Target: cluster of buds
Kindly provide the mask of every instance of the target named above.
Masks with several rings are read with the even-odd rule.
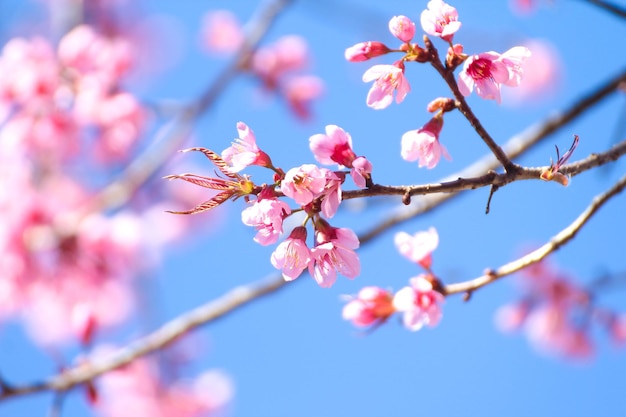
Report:
[[[246,124],[241,122],[236,125],[240,137],[220,155],[206,148],[195,148],[189,149],[201,152],[211,160],[226,179],[209,177],[193,174],[170,175],[167,179],[180,179],[218,192],[215,196],[189,210],[172,212],[178,214],[195,214],[217,207],[226,201],[244,197],[249,206],[242,211],[242,222],[258,230],[253,240],[262,245],[275,244],[283,233],[283,225],[286,218],[298,211],[306,212],[304,224],[293,229],[286,240],[279,244],[271,256],[271,263],[281,271],[285,280],[294,280],[306,269],[321,287],[331,287],[339,273],[349,278],[355,278],[360,272],[360,261],[355,251],[359,246],[359,240],[351,229],[334,227],[327,221],[336,214],[342,199],[342,186],[347,174],[344,170],[334,171],[311,163],[285,170],[274,166],[270,156],[258,147],[254,133]],[[338,126],[328,125],[325,134],[315,134],[310,139],[310,148],[318,161],[323,164],[336,164],[341,169],[348,168],[355,184],[362,188],[371,184],[372,165],[365,157],[356,155],[353,150],[351,136]],[[273,170],[273,180],[271,184],[257,185],[248,177],[237,173],[252,164]],[[312,225],[314,232],[314,241],[312,247],[307,246],[307,223]],[[291,199],[299,208],[293,209],[283,198]]]

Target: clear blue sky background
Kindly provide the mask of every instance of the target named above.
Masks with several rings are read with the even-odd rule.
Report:
[[[195,337],[203,348],[189,375],[208,368],[223,368],[237,384],[231,415],[268,417],[369,416],[605,416],[626,414],[623,398],[626,350],[613,347],[602,330],[594,333],[598,354],[594,360],[580,364],[538,354],[522,336],[502,335],[494,326],[493,316],[499,306],[518,299],[514,276],[478,291],[468,304],[453,296],[446,300],[443,319],[438,327],[411,333],[393,321],[365,337],[341,319],[341,294],[352,294],[368,284],[401,289],[419,270],[399,255],[393,245],[393,233],[402,229],[410,233],[436,226],[441,243],[434,255],[434,270],[446,283],[469,279],[515,258],[526,244],[541,244],[571,222],[593,199],[624,173],[624,162],[607,169],[577,176],[569,187],[535,181],[511,184],[495,194],[490,215],[484,215],[488,189],[466,193],[437,210],[395,228],[360,250],[362,274],[352,282],[342,276],[331,289],[321,289],[306,274],[284,289],[201,329]],[[400,159],[400,135],[427,122],[426,102],[449,93],[429,66],[407,65],[412,91],[404,102],[379,112],[366,107],[365,98],[369,87],[360,80],[369,63],[349,64],[343,58],[344,49],[359,41],[378,40],[396,44],[387,29],[388,19],[402,13],[418,21],[427,1],[298,1],[282,16],[267,38],[269,42],[285,34],[300,34],[310,41],[314,72],[327,82],[326,95],[314,106],[315,118],[305,125],[293,119],[280,102],[260,98],[254,83],[242,78],[228,87],[227,94],[199,123],[191,143],[221,152],[236,135],[235,122],[244,121],[255,131],[260,146],[270,154],[277,165],[286,168],[315,161],[307,148],[309,135],[322,132],[326,124],[338,124],[351,133],[356,152],[371,158],[376,182],[394,185],[431,182],[459,170],[488,150],[459,114],[447,114],[441,139],[454,159],[429,172]],[[624,67],[625,23],[581,1],[540,1],[537,12],[524,18],[513,14],[507,1],[494,2],[455,1],[463,26],[455,38],[468,52],[503,51],[532,37],[547,40],[557,48],[563,71],[557,95],[523,106],[502,105],[473,96],[468,100],[490,133],[500,143],[572,101]],[[222,223],[213,233],[194,236],[190,244],[172,249],[146,289],[146,297],[157,303],[150,317],[137,318],[147,329],[220,295],[234,286],[251,282],[274,272],[268,258],[274,247],[261,247],[252,241],[254,231],[240,224],[241,201],[222,209]],[[183,101],[195,97],[227,63],[201,52],[198,39],[202,15],[210,8],[230,8],[244,21],[252,15],[250,2],[196,1],[175,2],[151,0],[142,3],[144,12],[168,17],[178,32],[166,36],[162,46],[163,58],[179,55],[180,59],[167,71],[140,86],[139,94],[149,100],[164,98]],[[554,261],[586,283],[603,274],[624,272],[625,196],[618,196],[602,209],[574,240],[552,257]],[[606,149],[615,140],[625,138],[617,126],[624,114],[624,96],[611,98],[516,161],[527,166],[547,165],[556,145],[565,150],[576,133],[582,140],[573,159]],[[8,323],[0,334],[0,372],[13,382],[35,381],[56,371],[54,363],[32,345],[18,325]],[[332,224],[364,231],[401,204],[398,198],[367,200],[367,211],[339,213]],[[0,416],[44,416],[52,399],[46,393],[0,404]],[[4,43],[18,20],[30,14],[8,0],[0,5]],[[69,396],[62,413],[64,417],[87,415],[83,397]],[[600,303],[626,312],[623,291],[601,296]],[[138,332],[136,326],[122,331],[125,341]],[[214,168],[197,159],[208,175]],[[261,181],[262,170],[252,174]],[[390,63],[393,58],[376,61]]]

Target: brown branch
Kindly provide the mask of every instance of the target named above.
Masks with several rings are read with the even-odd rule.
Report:
[[[445,67],[439,58],[437,49],[433,45],[429,38],[425,36],[424,40],[426,48],[432,56],[430,63],[437,71],[448,85],[458,103],[457,107],[477,133],[489,148],[493,154],[504,168],[506,172],[511,173],[517,171],[519,168],[489,134],[480,121],[473,112],[464,97],[460,92],[453,71]]]
[[[612,93],[618,89],[621,83],[626,82],[626,68],[619,74],[581,98],[563,112],[556,114],[541,122],[529,127],[519,134],[509,139],[503,148],[506,153],[513,158],[522,154],[535,144],[562,128],[579,116],[606,98]],[[458,191],[433,195],[425,195],[413,200],[411,206],[401,206],[387,213],[384,217],[385,219],[363,234],[361,238],[372,239],[392,227],[419,215],[425,213],[459,195]],[[478,177],[498,168],[499,162],[493,154],[488,154],[464,169],[441,180],[440,184],[460,178],[469,178]]]
[[[367,197],[389,195],[408,196],[442,193],[457,193],[461,191],[470,190],[488,186],[495,187],[501,187],[515,181],[534,179],[539,179],[542,172],[547,170],[549,166],[541,167],[521,167],[513,173],[503,173],[499,174],[494,171],[490,171],[480,176],[465,178],[460,177],[454,180],[430,184],[403,186],[395,186],[373,185],[367,189],[344,191],[342,195],[343,200]],[[594,153],[579,161],[564,166],[558,171],[564,174],[575,176],[583,172],[616,160],[626,153],[626,140],[615,145],[609,150],[598,154]]]
[[[481,276],[461,283],[451,284],[446,285],[443,292],[447,295],[458,293],[470,293],[503,277],[509,275],[540,261],[570,241],[596,212],[611,198],[621,192],[626,188],[626,176],[624,176],[607,191],[595,197],[592,202],[572,223],[550,239],[550,241],[532,252],[516,260],[508,263],[495,270],[490,270]]]

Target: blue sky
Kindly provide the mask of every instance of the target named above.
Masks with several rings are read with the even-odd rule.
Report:
[[[488,189],[467,192],[436,210],[394,228],[360,250],[362,274],[352,282],[342,276],[331,289],[321,289],[306,274],[285,288],[200,329],[195,336],[203,351],[189,370],[191,375],[207,368],[221,368],[235,380],[234,416],[302,417],[329,416],[556,416],[625,415],[620,375],[626,370],[626,351],[613,346],[602,330],[594,332],[598,355],[590,362],[578,363],[538,354],[522,335],[502,335],[493,324],[497,307],[518,299],[517,277],[509,277],[477,292],[467,304],[455,296],[447,298],[440,326],[411,333],[394,320],[365,336],[341,319],[342,294],[353,294],[367,284],[398,289],[420,271],[399,255],[393,245],[393,233],[402,230],[412,233],[435,226],[441,242],[434,255],[434,270],[444,282],[463,281],[515,258],[524,246],[541,244],[570,223],[593,199],[623,175],[623,161],[608,168],[576,176],[569,187],[536,181],[511,184],[495,193],[489,216],[484,214]],[[441,138],[453,158],[428,171],[400,159],[400,136],[428,121],[425,105],[432,99],[449,93],[430,66],[406,66],[412,89],[405,102],[377,112],[364,103],[369,86],[360,80],[370,63],[346,63],[342,56],[345,48],[363,40],[394,42],[386,27],[389,18],[402,13],[418,21],[426,1],[295,1],[266,38],[269,42],[285,34],[300,34],[309,41],[313,57],[312,71],[326,81],[326,94],[314,107],[315,118],[304,125],[293,118],[279,101],[260,98],[254,83],[245,78],[230,84],[223,99],[200,120],[189,144],[223,150],[236,134],[235,123],[243,120],[255,131],[259,145],[284,169],[314,161],[308,147],[308,136],[322,132],[326,124],[337,124],[351,133],[357,154],[369,157],[373,164],[376,183],[397,185],[433,182],[461,169],[488,150],[459,114],[447,114]],[[540,1],[536,13],[524,17],[513,14],[507,2],[455,2],[463,26],[455,38],[468,52],[503,51],[530,38],[549,41],[558,52],[563,71],[556,95],[525,105],[498,104],[472,96],[467,99],[489,132],[501,144],[533,123],[539,122],[625,68],[621,42],[626,34],[624,22],[584,2]],[[157,302],[147,323],[149,329],[241,284],[252,282],[274,272],[268,258],[274,247],[261,247],[252,241],[254,232],[240,223],[241,200],[222,209],[222,223],[213,232],[190,236],[188,244],[171,249],[147,286],[145,297]],[[168,70],[141,84],[137,92],[147,100],[166,99],[183,101],[194,98],[228,62],[202,53],[198,39],[202,14],[212,8],[231,8],[243,21],[252,15],[248,2],[205,1],[169,2],[158,0],[143,3],[143,12],[166,17],[176,32],[165,37],[163,56],[181,56]],[[573,241],[551,257],[562,268],[586,283],[605,273],[624,272],[625,196],[617,196],[598,213]],[[625,134],[618,130],[618,120],[624,117],[624,96],[613,97],[548,138],[515,162],[529,166],[547,165],[555,156],[554,145],[567,150],[575,133],[582,139],[573,160],[604,150]],[[36,380],[55,371],[54,363],[31,344],[18,325],[8,323],[0,334],[0,373],[21,382]],[[332,224],[363,232],[400,205],[399,198],[366,200],[366,210],[339,212]],[[45,415],[52,398],[46,394],[0,403],[0,416]],[[84,400],[78,395],[68,397],[62,414],[66,417],[86,415]],[[623,294],[616,290],[599,298],[602,304],[626,312]],[[125,341],[138,332],[135,327],[119,331]],[[12,33],[7,19],[3,18],[3,42]],[[198,160],[206,174],[214,169]],[[28,13],[14,6],[18,17]],[[266,173],[253,171],[254,180]],[[392,63],[384,57],[375,63]]]

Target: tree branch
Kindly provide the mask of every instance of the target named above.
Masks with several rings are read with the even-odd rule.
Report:
[[[448,295],[463,292],[470,293],[503,277],[511,274],[540,261],[548,255],[567,243],[572,239],[595,213],[611,198],[621,192],[626,188],[626,176],[624,176],[607,191],[595,197],[590,205],[568,226],[550,239],[550,241],[532,252],[516,260],[508,263],[495,270],[489,270],[483,275],[474,279],[460,283],[444,285],[444,294]]]

